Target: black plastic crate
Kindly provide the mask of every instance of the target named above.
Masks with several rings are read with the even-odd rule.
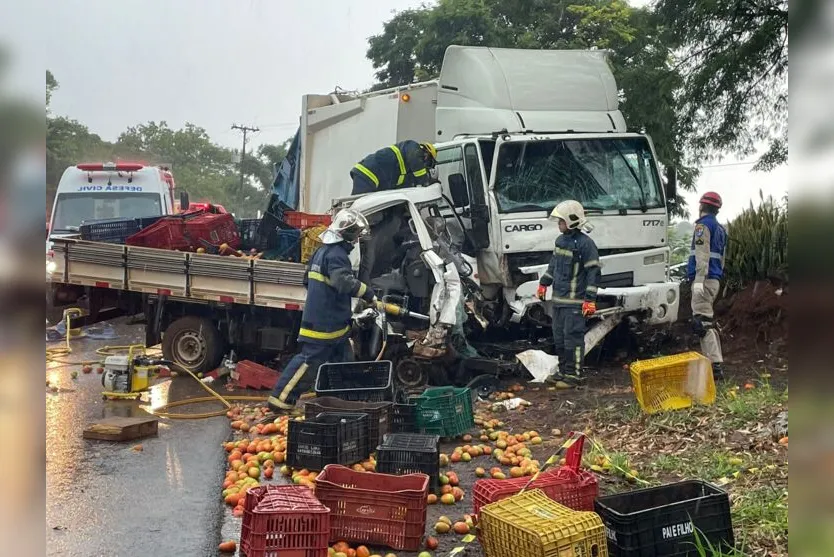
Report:
[[[702,540],[707,539],[715,547],[727,548],[735,546],[728,493],[718,487],[700,480],[689,480],[677,483],[598,498],[595,502],[595,510],[601,517],[605,526],[610,556],[649,557],[696,555],[695,528]]]
[[[317,415],[325,412],[350,413],[363,413],[368,415],[367,426],[369,447],[372,451],[383,440],[383,436],[390,432],[390,417],[392,402],[368,402],[348,401],[333,397],[317,397],[306,402],[304,407],[306,420],[314,419]]]
[[[376,462],[376,472],[397,475],[402,475],[414,473],[424,473],[430,477],[430,489],[436,492],[439,487],[439,447],[440,437],[436,435],[431,435],[400,433],[387,434],[381,445],[377,446]]]
[[[387,401],[393,401],[394,391],[393,386],[392,361],[368,361],[366,362],[328,363],[320,365],[315,384],[315,391],[318,396],[333,396],[344,400],[376,402]]]
[[[267,238],[277,230],[295,228],[285,222],[285,211],[291,210],[279,201],[270,205],[260,221],[260,226],[258,232],[262,237]]]
[[[320,471],[328,464],[352,465],[368,458],[370,454],[367,432],[367,414],[347,413],[332,413],[326,412],[318,415],[312,420],[297,421],[293,420],[289,422],[288,428],[286,460],[289,467],[305,469]]]
[[[131,218],[121,218],[117,219],[105,219],[89,221],[83,221],[79,229],[81,240],[109,243],[124,244],[128,237],[138,232],[142,229],[141,219]],[[154,221],[159,218],[155,216]]]
[[[267,245],[267,237],[260,234],[262,219],[239,219],[237,223],[241,238],[241,249],[246,250],[255,249],[259,251],[266,249]]]
[[[393,404],[391,411],[391,418],[390,433],[417,433],[417,403],[406,403],[398,402]]]

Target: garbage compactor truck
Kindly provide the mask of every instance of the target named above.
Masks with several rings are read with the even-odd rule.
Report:
[[[465,306],[466,316],[447,307],[444,318],[452,328],[465,318],[469,336],[497,331],[506,339],[509,330],[531,330],[550,325],[549,304],[534,297],[538,282],[550,259],[558,228],[547,216],[560,200],[575,199],[582,203],[593,226],[591,234],[601,254],[602,275],[597,312],[586,333],[586,349],[594,348],[625,316],[656,327],[678,319],[679,286],[668,277],[668,206],[675,199],[676,175],[674,167],[661,171],[650,136],[628,129],[618,106],[618,90],[604,51],[531,50],[449,46],[438,79],[362,94],[337,93],[303,95],[300,125],[286,158],[279,167],[267,216],[278,206],[318,214],[349,206],[390,204],[389,214],[372,219],[371,242],[382,242],[385,248],[371,251],[389,253],[401,245],[396,222],[406,206],[423,218],[407,222],[412,234],[431,237],[436,253],[448,263],[449,282],[461,283],[460,292],[435,302]],[[407,139],[434,142],[438,151],[437,184],[350,197],[349,169],[370,152]],[[430,276],[415,259],[403,267],[379,257],[375,263],[364,262],[359,277],[399,297],[429,287],[420,281]]]

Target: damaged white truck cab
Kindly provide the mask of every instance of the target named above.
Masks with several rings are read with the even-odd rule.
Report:
[[[675,171],[669,168],[663,181],[652,141],[646,134],[629,131],[618,107],[618,90],[604,51],[552,51],[450,46],[446,52],[438,80],[358,95],[340,93],[304,96],[300,130],[276,181],[276,193],[292,207],[312,213],[331,210],[331,199],[343,198],[349,185],[348,170],[368,153],[405,139],[434,142],[438,150],[437,176],[441,185],[367,194],[361,200],[389,195],[418,204],[437,203],[442,209],[453,246],[475,270],[466,278],[479,284],[477,318],[488,326],[504,326],[512,323],[544,325],[549,321],[548,308],[533,296],[550,258],[559,228],[547,217],[557,202],[574,198],[582,203],[594,228],[590,235],[598,246],[602,264],[602,283],[599,291],[597,333],[589,332],[585,344],[590,348],[625,315],[632,315],[652,324],[672,323],[678,316],[678,285],[668,279],[667,206],[675,197]],[[429,233],[422,218],[416,225],[421,236]]]

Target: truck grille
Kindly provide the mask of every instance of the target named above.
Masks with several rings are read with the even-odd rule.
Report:
[[[535,276],[531,275],[525,275],[519,271],[519,267],[540,265],[549,263],[552,253],[550,252],[535,252],[533,253],[526,253],[508,254],[507,259],[513,283],[517,285],[530,280],[535,280]],[[600,283],[600,287],[629,287],[634,286],[634,276],[632,271],[606,274],[603,268],[603,272]]]
[[[606,274],[602,274],[599,286],[603,288],[612,287],[630,287],[634,286],[634,280],[633,273],[632,271],[618,273]]]

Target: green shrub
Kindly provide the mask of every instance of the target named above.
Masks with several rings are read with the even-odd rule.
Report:
[[[732,291],[756,281],[776,277],[786,281],[788,276],[788,216],[787,199],[782,203],[778,203],[770,196],[765,200],[760,190],[760,204],[754,208],[752,200],[750,206],[728,224],[727,229],[729,240],[726,252],[725,275],[727,285]]]

